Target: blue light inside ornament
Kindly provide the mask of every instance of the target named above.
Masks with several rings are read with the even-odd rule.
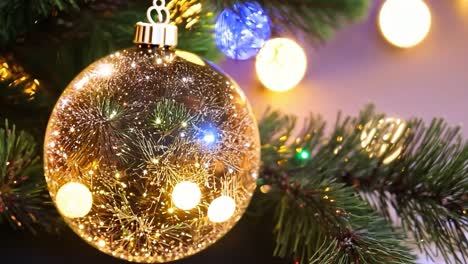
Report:
[[[232,9],[227,8],[221,12],[217,18],[215,28],[215,33],[216,43],[218,47],[227,57],[238,60],[245,60],[255,56],[264,45],[265,41],[269,39],[271,34],[270,21],[266,13],[257,2],[248,2],[243,4],[239,3],[234,4]]]
[[[207,132],[206,132],[203,138],[204,143],[208,145],[210,145],[216,141],[216,137],[215,134],[209,131]]]
[[[199,138],[201,143],[205,146],[208,147],[214,146],[219,140],[219,134],[217,129],[210,124],[209,124],[200,128]]]

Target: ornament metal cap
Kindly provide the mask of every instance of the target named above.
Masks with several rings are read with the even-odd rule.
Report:
[[[177,26],[169,24],[159,23],[150,23],[138,22],[135,27],[134,42],[136,44],[141,44],[156,45],[162,47],[173,47],[177,46],[178,38],[178,31]]]
[[[147,11],[147,18],[150,23],[138,22],[135,26],[134,43],[137,44],[155,45],[163,48],[167,48],[176,47],[178,43],[178,31],[177,26],[170,24],[169,23],[170,14],[168,10],[165,6],[165,0],[154,0],[152,5]],[[157,16],[158,22],[154,22],[152,14],[153,10],[157,12]]]

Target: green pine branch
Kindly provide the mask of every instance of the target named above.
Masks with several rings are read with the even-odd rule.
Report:
[[[0,3],[0,28],[0,48],[10,43],[16,42],[18,38],[33,28],[36,23],[51,16],[56,11],[62,11],[69,10],[73,8],[77,8],[76,0],[40,0],[28,1],[6,0],[2,0]]]
[[[396,148],[402,147],[401,155],[390,164],[385,164],[385,153],[380,157],[356,159],[348,164],[347,168],[342,176],[342,180],[365,194],[366,198],[389,219],[394,210],[401,219],[402,227],[413,236],[419,248],[429,256],[433,256],[439,253],[445,258],[447,263],[466,263],[468,256],[468,240],[466,235],[468,227],[468,142],[462,139],[459,127],[451,127],[441,119],[435,119],[427,126],[421,119],[411,119],[408,123],[403,135],[399,140],[394,142],[386,152],[390,153]],[[433,252],[434,244],[439,252]]]
[[[150,126],[155,129],[162,135],[168,135],[172,133],[177,129],[181,127],[186,127],[189,123],[194,121],[193,119],[197,118],[196,114],[191,113],[190,109],[187,108],[182,104],[170,99],[163,99],[156,103],[150,122]]]
[[[292,209],[299,211],[306,207],[311,212],[305,213],[295,221],[299,226],[306,221],[329,221],[320,210],[326,210],[328,218],[341,216],[331,214],[337,210],[345,212],[356,208],[353,204],[359,204],[357,198],[350,198],[337,194],[331,196],[322,192],[333,184],[344,184],[358,193],[390,221],[392,213],[401,218],[402,228],[409,233],[420,249],[430,257],[440,253],[445,259],[446,263],[466,263],[467,249],[466,231],[468,227],[467,206],[468,188],[467,184],[468,162],[468,145],[460,138],[459,128],[450,128],[442,120],[436,119],[427,126],[420,119],[412,119],[406,122],[386,118],[383,114],[376,114],[372,106],[367,108],[356,118],[339,116],[330,136],[324,135],[325,123],[320,117],[311,117],[297,139],[293,135],[297,127],[295,119],[272,112],[264,118],[260,125],[264,144],[263,153],[264,171],[263,180],[277,186],[284,196],[293,194],[291,199],[300,205]],[[278,232],[278,245],[286,245],[279,255],[292,255],[303,258],[303,254],[317,256],[314,250],[319,246],[315,245],[297,250],[291,243],[302,245],[301,236],[308,237],[307,229],[296,231],[294,237],[289,238]],[[321,197],[334,197],[335,207],[329,207],[324,201],[316,206],[306,199],[310,192],[315,202]],[[387,230],[388,226],[383,225],[375,232]],[[334,234],[338,234],[344,228],[335,228]],[[350,202],[345,206],[338,206],[340,202]],[[289,239],[295,241],[287,244],[281,242]],[[280,177],[281,181],[269,179],[274,175],[273,179]],[[367,210],[361,205],[361,213]],[[432,251],[434,245],[438,252]],[[314,219],[305,219],[314,215]],[[287,216],[296,214],[288,212]],[[385,246],[389,251],[392,247]],[[310,234],[315,239],[317,235]],[[366,263],[380,263],[371,261]]]
[[[64,13],[40,25],[27,36],[28,41],[11,49],[17,58],[27,71],[35,73],[44,84],[55,90],[57,97],[73,77],[92,62],[117,50],[134,46],[132,42],[135,22],[146,21],[146,10],[149,2],[140,0],[111,9],[97,10],[91,6],[82,6],[80,10]],[[201,13],[199,22],[190,29],[179,27],[179,48],[193,52],[210,59],[216,59],[219,55],[211,34],[211,22],[213,18],[209,13]],[[47,67],[44,67],[44,62],[48,62]]]
[[[276,112],[267,114],[260,123],[261,138],[263,143],[262,152],[263,167],[259,184],[273,187],[267,197],[270,203],[277,204],[276,223],[275,233],[277,246],[275,254],[281,257],[291,257],[303,263],[317,264],[352,263],[415,263],[414,257],[404,245],[403,236],[397,231],[392,230],[391,225],[380,216],[376,214],[368,204],[363,201],[353,189],[338,181],[333,177],[342,168],[336,167],[333,151],[329,151],[329,146],[325,141],[324,131],[325,123],[319,118],[311,118],[297,138],[292,136],[296,126],[296,118],[284,116]],[[310,156],[302,153],[310,153]]]
[[[0,128],[0,223],[7,222],[16,228],[26,228],[33,232],[38,228],[44,229],[49,231],[57,229],[58,217],[52,205],[42,174],[42,164],[36,150],[36,145],[32,136],[22,131],[17,133],[14,125],[11,129],[6,121],[5,128]]]
[[[275,0],[261,0],[257,1],[267,10],[277,34],[288,30],[292,32],[303,31],[309,38],[323,40],[329,37],[333,31],[339,28],[345,23],[357,21],[366,15],[369,5],[369,0],[293,0],[289,1]],[[31,40],[27,33],[38,30],[37,26],[63,13],[71,13],[76,16],[78,10],[85,13],[88,8],[109,14],[109,10],[114,11],[120,7],[128,7],[132,8],[136,5],[147,8],[151,2],[140,0],[136,1],[116,0],[112,1],[106,0],[47,0],[27,1],[5,0],[0,3],[0,24],[4,26],[0,30],[0,47],[10,46]],[[216,14],[226,7],[232,7],[235,3],[249,0],[201,0],[204,6],[204,11],[208,14],[213,6]],[[203,26],[194,30],[202,34],[209,28]],[[205,49],[204,52],[209,52],[205,45],[196,46]],[[202,40],[199,44],[203,44]]]

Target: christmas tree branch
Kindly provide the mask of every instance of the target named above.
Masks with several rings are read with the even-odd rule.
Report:
[[[11,129],[5,121],[5,128],[0,128],[0,223],[4,222],[8,222],[13,226],[17,228],[26,228],[34,232],[37,227],[50,231],[57,228],[58,218],[52,205],[42,176],[42,165],[39,158],[36,153],[36,145],[32,136],[24,132],[17,133],[14,125]]]
[[[414,263],[414,257],[409,253],[409,249],[402,245],[402,236],[397,232],[392,230],[390,225],[381,217],[376,214],[352,189],[336,181],[333,176],[339,169],[334,166],[334,158],[329,156],[328,145],[323,143],[325,123],[319,118],[311,118],[298,138],[292,138],[296,122],[294,118],[274,112],[265,116],[260,124],[263,145],[262,156],[264,165],[259,184],[264,188],[271,185],[272,190],[268,193],[268,198],[278,204],[276,218],[277,223],[275,232],[277,245],[275,254],[282,257],[294,257],[302,263]],[[320,163],[324,166],[311,168],[315,163]]]
[[[464,263],[467,252],[465,232],[467,228],[466,207],[467,188],[466,181],[468,149],[461,139],[458,128],[449,128],[442,120],[435,120],[426,128],[421,120],[414,119],[407,122],[397,119],[385,117],[375,113],[373,107],[368,107],[356,118],[339,118],[329,137],[324,135],[325,123],[318,117],[311,118],[298,138],[292,138],[297,125],[293,118],[273,113],[266,116],[261,123],[262,139],[265,144],[263,150],[264,171],[261,184],[271,184],[284,196],[294,202],[287,203],[288,213],[286,217],[297,215],[296,226],[301,226],[302,221],[313,221],[314,226],[324,226],[333,219],[339,223],[343,215],[373,216],[367,211],[366,205],[359,205],[359,199],[351,195],[347,197],[339,192],[332,195],[328,194],[323,190],[339,189],[354,188],[354,193],[360,193],[388,219],[394,218],[391,212],[400,217],[404,230],[411,233],[417,244],[428,256],[433,256],[438,252],[432,252],[432,246],[439,250],[448,263]],[[292,255],[302,258],[305,251],[307,256],[317,256],[315,245],[298,250],[296,243],[303,246],[308,245],[300,241],[300,236],[308,237],[305,229],[292,232],[277,232],[280,255]],[[325,230],[334,230],[331,234],[340,234],[340,230],[352,230],[361,228],[352,224],[352,218],[348,218],[347,227],[330,225]],[[281,213],[279,216],[280,228],[292,229],[290,222],[283,227]],[[388,225],[380,224],[379,231],[386,232]],[[318,206],[310,201],[319,201],[321,196],[323,200]],[[333,196],[334,207],[328,204]],[[284,208],[284,204],[280,202],[280,213]],[[341,236],[328,234],[327,238]],[[354,208],[359,208],[358,213],[353,213]],[[340,202],[351,203],[340,206]],[[340,183],[349,186],[343,188]],[[294,234],[290,237],[283,234]],[[295,241],[289,243],[283,241]]]
[[[10,43],[16,42],[18,38],[22,38],[24,34],[33,28],[35,24],[44,19],[59,11],[69,10],[78,7],[75,0],[42,0],[28,1],[6,0],[2,0],[0,3],[0,28],[0,48]]]
[[[267,11],[271,19],[276,32],[288,31],[297,32],[297,30],[304,32],[309,38],[323,40],[330,36],[333,31],[347,22],[352,22],[360,19],[366,14],[369,4],[369,0],[295,0],[291,1],[273,0],[260,0],[259,2]],[[48,0],[26,1],[4,0],[0,5],[0,24],[4,25],[0,30],[0,47],[12,46],[29,39],[27,32],[38,30],[37,25],[46,24],[50,25],[50,19],[56,17],[60,18],[62,13],[71,13],[77,18],[82,18],[76,11],[86,12],[89,8],[108,15],[122,8],[130,11],[137,6],[141,8],[149,5],[151,1],[143,0],[134,1],[118,0]],[[217,13],[226,7],[231,7],[236,3],[248,0],[202,0],[204,12],[209,13],[212,6]],[[209,29],[201,27],[196,32],[204,34]],[[180,2],[193,3],[198,1],[185,0]],[[206,48],[206,45],[197,45],[196,48]],[[62,21],[70,26],[69,21]],[[134,21],[126,26],[133,26]],[[49,40],[54,39],[49,36]]]
[[[449,127],[442,119],[434,119],[429,125],[425,125],[423,121],[418,119],[414,119],[409,121],[401,137],[390,145],[388,150],[379,157],[371,157],[367,160],[353,159],[348,165],[341,179],[348,184],[363,192],[365,197],[389,219],[394,211],[401,219],[401,223],[404,229],[411,232],[419,248],[429,256],[433,256],[439,253],[445,258],[447,263],[466,263],[468,255],[468,241],[466,235],[468,228],[468,218],[467,214],[468,206],[468,143],[461,138],[459,127]],[[399,156],[389,164],[385,164],[385,157],[396,149],[401,149]],[[376,143],[378,136],[368,144]],[[438,251],[433,250],[434,244]]]
[[[303,32],[305,36],[311,39],[325,40],[331,35],[333,31],[339,28],[345,23],[354,22],[364,17],[367,13],[369,5],[369,0],[290,0],[286,1],[280,0],[259,0],[258,2],[263,6],[269,15],[276,33],[284,33],[284,31],[289,31],[295,33],[299,31]],[[251,0],[204,0],[207,2],[215,5],[217,10],[221,10],[227,7],[232,7],[235,3],[242,2],[247,2]]]

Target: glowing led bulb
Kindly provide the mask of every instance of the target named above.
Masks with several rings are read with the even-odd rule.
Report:
[[[56,197],[56,203],[58,208],[63,215],[70,218],[78,218],[86,216],[90,211],[92,207],[93,201],[92,195],[89,189],[84,185],[80,183],[74,182],[69,182],[62,186],[58,191]]]
[[[217,198],[210,204],[210,205],[208,209],[208,217],[212,222],[219,223],[224,222],[228,220],[234,215],[236,207],[235,200],[228,196],[222,196]]]
[[[431,25],[431,15],[430,10],[426,3],[422,0],[387,0],[381,8],[379,16],[379,26],[383,35],[389,42],[398,47],[405,48],[413,47],[423,41],[429,32]]]
[[[256,60],[256,69],[259,80],[263,83],[264,86],[274,91],[282,92],[294,88],[303,78],[307,68],[307,60],[305,52],[297,43],[292,40],[284,38],[278,38],[274,39],[268,40],[258,54]]]
[[[194,182],[184,181],[177,184],[174,188],[172,195],[172,200],[175,206],[180,209],[184,210],[188,210],[192,209],[198,205],[200,201],[201,197],[201,192],[199,188]]]
[[[306,150],[303,150],[298,153],[298,154],[300,158],[300,159],[305,160],[309,159],[310,157],[310,152]]]

